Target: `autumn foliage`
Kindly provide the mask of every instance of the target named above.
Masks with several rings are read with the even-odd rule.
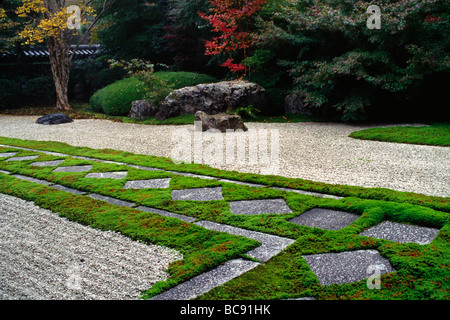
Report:
[[[252,28],[255,15],[268,0],[210,0],[211,6],[209,14],[199,13],[199,15],[210,23],[213,31],[219,34],[210,41],[206,41],[205,46],[206,50],[205,55],[212,55],[225,54],[229,57],[222,65],[234,73],[243,76],[248,72],[247,68],[240,62],[247,57],[248,49],[255,45],[255,40],[252,34]],[[235,59],[239,59],[239,62],[235,62]]]

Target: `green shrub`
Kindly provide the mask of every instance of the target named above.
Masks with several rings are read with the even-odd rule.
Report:
[[[11,103],[15,102],[20,92],[19,86],[16,82],[6,79],[0,79],[0,109],[9,107]]]
[[[102,111],[108,115],[119,116],[127,116],[131,108],[131,103],[136,100],[142,100],[146,92],[144,85],[139,79],[133,77],[131,78],[126,78],[118,81],[98,91],[91,97],[90,102],[91,108],[95,111],[99,112]]]
[[[174,89],[177,89],[189,86],[193,86],[204,83],[213,83],[218,82],[218,79],[208,75],[190,72],[171,72],[159,71],[154,74],[159,78],[164,81]]]

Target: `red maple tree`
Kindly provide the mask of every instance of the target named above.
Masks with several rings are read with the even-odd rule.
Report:
[[[209,14],[199,13],[199,15],[210,23],[213,27],[213,31],[220,34],[209,41],[205,41],[206,55],[228,54],[232,56],[237,53],[241,61],[247,57],[247,50],[255,44],[255,40],[251,33],[253,25],[253,17],[268,0],[210,0],[211,6]],[[226,67],[236,74],[240,74],[242,78],[247,74],[248,70],[241,62],[234,62],[234,58],[230,56],[221,66]]]

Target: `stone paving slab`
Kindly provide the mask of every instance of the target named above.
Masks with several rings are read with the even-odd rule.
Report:
[[[152,298],[151,300],[187,300],[192,299],[205,293],[216,287],[225,283],[243,274],[259,265],[259,263],[252,261],[240,259],[233,259],[235,260],[230,260],[210,271],[201,274],[191,279]]]
[[[171,178],[165,178],[161,179],[155,179],[139,180],[127,181],[125,185],[122,187],[125,189],[145,189],[150,188],[148,189],[161,188],[169,188],[170,184]]]
[[[65,166],[56,168],[53,172],[84,172],[89,171],[91,170],[93,166],[91,165],[82,165],[80,166]]]
[[[5,153],[0,153],[0,158],[11,157],[12,157],[18,153],[16,152],[7,152]]]
[[[292,211],[286,203],[284,199],[262,199],[260,200],[252,200],[234,201],[230,202],[230,209],[233,214],[243,214],[247,215],[264,214],[268,214],[273,213],[278,214],[287,213],[291,213]]]
[[[289,222],[295,223],[295,224],[329,230],[338,230],[346,227],[359,218],[360,216],[356,214],[340,211],[318,208],[314,208],[303,213],[289,220]]]
[[[136,209],[142,211],[154,213],[159,214],[164,216],[173,217],[190,223],[195,221],[197,219],[196,218],[179,214],[163,210],[149,207],[143,206],[139,206],[134,209]]]
[[[359,281],[369,278],[375,274],[375,268],[377,269],[380,275],[387,273],[394,272],[395,270],[387,259],[381,256],[377,250],[357,250],[338,253],[331,253],[308,255],[303,256],[311,269],[317,276],[321,285],[341,284]]]
[[[16,175],[12,175],[12,176],[22,180],[24,180],[41,184],[46,185],[48,186],[53,184],[47,181],[38,179],[31,177],[18,174],[14,174]]]
[[[39,155],[31,155],[31,156],[15,157],[10,158],[4,161],[20,161],[33,160],[39,157]]]
[[[98,172],[90,173],[85,176],[85,178],[98,178],[103,179],[101,178],[117,179],[121,179],[125,178],[128,174],[128,171],[118,171],[116,172]]]
[[[233,183],[233,184],[244,185],[252,187],[266,187],[266,185],[264,185],[252,183],[245,182],[232,180],[226,179],[222,179],[218,180],[220,182]]]
[[[130,202],[118,199],[107,196],[97,194],[93,193],[89,193],[88,196],[94,199],[104,201],[109,203],[112,204],[120,206],[133,207],[137,204]]]
[[[420,244],[428,244],[432,242],[439,232],[439,229],[399,223],[389,221],[385,221],[359,234],[362,236],[365,236],[399,242],[402,243],[407,243],[412,242]]]
[[[65,191],[73,194],[82,195],[88,193],[86,192],[75,189],[69,188],[61,185],[55,184],[56,185],[52,185],[49,187],[63,191]]]
[[[63,160],[55,160],[51,161],[46,161],[34,162],[29,165],[32,166],[39,166],[37,167],[44,166],[57,166],[63,162],[65,161]]]
[[[3,173],[8,175],[11,173],[9,171],[1,170],[0,169],[0,173]]]
[[[224,200],[222,193],[222,187],[213,187],[211,188],[196,188],[192,189],[172,190],[172,200],[188,200],[203,201],[220,200]]]
[[[197,225],[203,227],[207,229],[221,232],[225,232],[231,234],[241,236],[255,240],[261,243],[260,246],[246,253],[247,255],[260,261],[265,262],[280,252],[284,249],[291,244],[295,242],[295,240],[278,236],[267,234],[260,232],[244,229],[222,224],[217,223],[209,221],[200,221],[195,223]]]

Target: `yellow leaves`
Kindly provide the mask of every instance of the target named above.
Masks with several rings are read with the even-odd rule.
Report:
[[[43,0],[23,0],[23,2],[22,6],[18,7],[16,10],[16,14],[20,17],[25,17],[29,14],[33,12],[36,13],[44,13],[48,10],[47,9],[44,5]]]
[[[67,8],[63,8],[60,10],[55,12],[51,12],[52,8],[47,8],[42,0],[23,0],[23,4],[16,9],[16,13],[19,17],[30,18],[30,23],[19,33],[19,37],[24,40],[25,44],[42,43],[47,37],[53,37],[59,40],[62,36],[64,31],[68,30],[68,20],[71,16],[71,12],[67,12]],[[95,16],[95,8],[84,5],[80,5],[80,9],[83,14],[83,19],[81,19],[81,24],[87,24],[88,22],[87,16]],[[4,14],[0,10],[0,22]]]

